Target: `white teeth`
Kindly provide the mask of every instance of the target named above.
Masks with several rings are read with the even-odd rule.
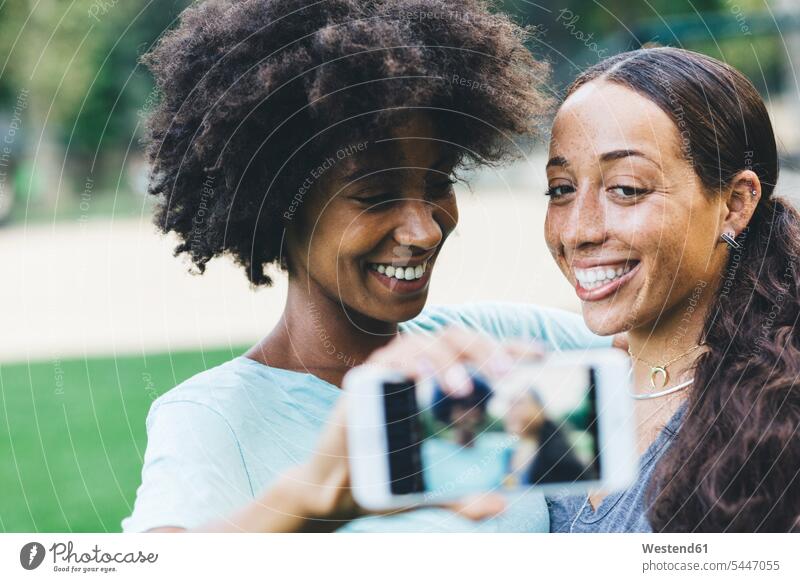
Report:
[[[387,276],[399,280],[404,280],[408,281],[422,278],[428,267],[428,263],[427,261],[420,265],[404,267],[395,267],[391,265],[381,264],[370,264],[369,268]]]
[[[600,287],[618,278],[631,271],[632,267],[629,265],[616,267],[604,266],[595,267],[588,269],[574,269],[575,277],[583,288],[590,290]]]

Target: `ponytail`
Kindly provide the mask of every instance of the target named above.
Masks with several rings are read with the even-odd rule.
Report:
[[[800,531],[800,337],[795,332],[800,316],[800,286],[798,264],[800,253],[800,218],[795,210],[781,199],[766,199],[759,206],[746,233],[741,238],[742,252],[731,251],[727,270],[705,324],[704,337],[708,350],[695,363],[694,384],[683,426],[657,468],[651,486],[652,507],[649,517],[653,531],[686,532],[777,532]]]

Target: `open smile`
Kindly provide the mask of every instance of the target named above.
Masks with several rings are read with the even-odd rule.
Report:
[[[374,278],[391,292],[403,295],[413,294],[421,291],[426,288],[429,282],[433,264],[433,258],[420,262],[410,262],[400,266],[395,264],[381,263],[367,263],[366,268],[369,276]]]
[[[640,261],[624,261],[619,263],[600,264],[585,268],[575,267],[573,270],[576,282],[576,292],[581,301],[598,301],[606,298],[615,293],[638,273]]]

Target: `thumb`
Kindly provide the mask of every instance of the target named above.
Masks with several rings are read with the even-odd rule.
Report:
[[[505,499],[502,495],[495,493],[485,493],[468,496],[458,501],[446,504],[443,506],[469,519],[476,521],[486,519],[498,515],[505,509],[506,505]]]

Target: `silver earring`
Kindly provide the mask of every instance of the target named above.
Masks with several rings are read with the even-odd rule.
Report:
[[[732,232],[724,232],[720,237],[722,241],[728,244],[731,249],[737,250],[741,248],[741,245],[736,241]]]
[[[753,189],[751,192],[751,194],[753,197],[757,196],[758,193],[757,190]]]

